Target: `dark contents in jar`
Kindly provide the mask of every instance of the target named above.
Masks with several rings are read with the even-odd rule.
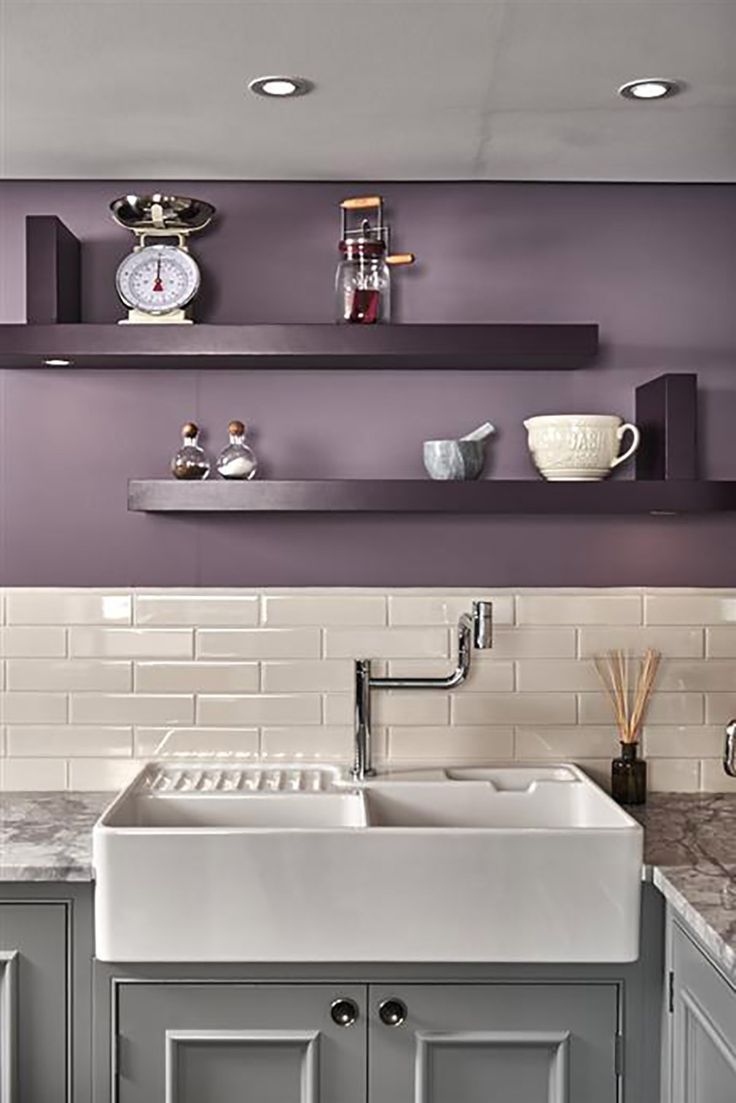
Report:
[[[367,324],[377,324],[380,305],[380,291],[372,289],[357,289],[352,292],[350,312],[347,319],[350,323]]]

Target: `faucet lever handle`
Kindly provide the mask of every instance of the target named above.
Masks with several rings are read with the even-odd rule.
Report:
[[[473,646],[478,649],[488,649],[492,647],[493,635],[492,602],[481,600],[473,602]]]

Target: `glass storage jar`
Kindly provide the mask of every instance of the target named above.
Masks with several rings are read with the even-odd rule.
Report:
[[[390,321],[390,270],[386,260],[386,247],[383,241],[362,236],[341,240],[340,245],[341,259],[337,267],[336,288],[337,322],[350,324],[373,324]]]

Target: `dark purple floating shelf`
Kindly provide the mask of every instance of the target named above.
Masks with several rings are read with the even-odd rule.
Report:
[[[229,482],[222,480],[190,483],[166,479],[129,481],[128,509],[132,511],[177,513],[234,512],[333,512],[563,515],[692,514],[736,511],[736,481],[662,480],[620,480],[601,483],[548,483],[541,480],[484,480],[473,482],[443,482],[427,480],[338,480]]]
[[[324,324],[272,325],[112,325],[107,324],[0,325],[0,368],[44,368],[46,360],[69,360],[72,366],[99,369],[330,369],[569,370],[581,368],[592,361],[598,350],[598,327],[594,324],[404,324],[364,327]]]

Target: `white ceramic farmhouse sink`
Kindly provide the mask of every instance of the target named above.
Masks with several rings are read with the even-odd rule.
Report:
[[[375,778],[359,786],[333,767],[254,767],[153,763],[112,803],[95,827],[96,954],[102,961],[243,961],[624,962],[638,957],[642,829],[575,766],[406,771]]]

